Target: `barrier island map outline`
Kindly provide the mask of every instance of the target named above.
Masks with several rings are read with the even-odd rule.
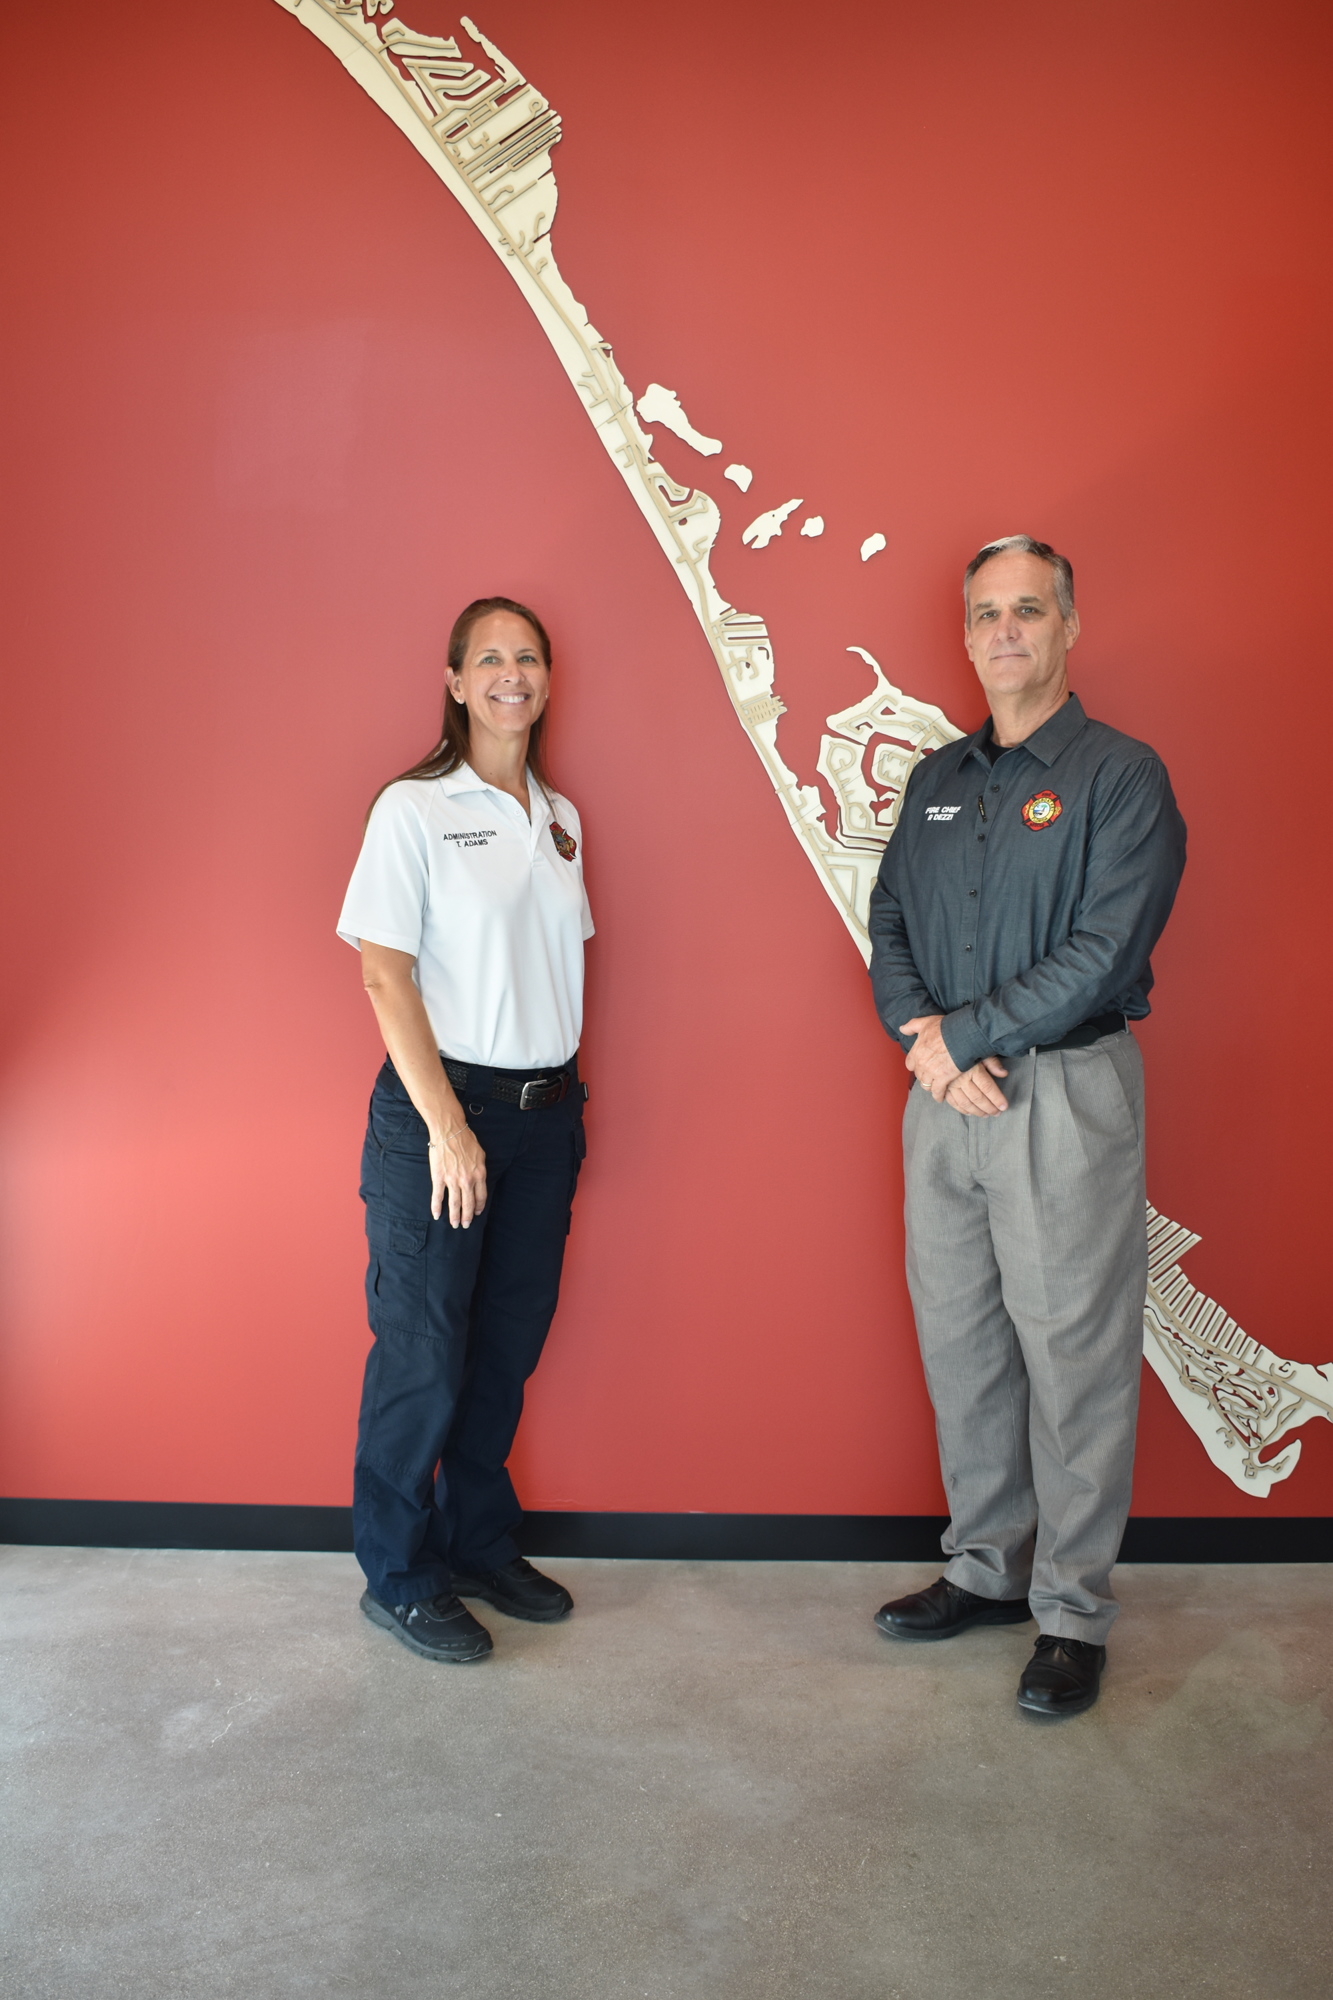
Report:
[[[702,488],[681,485],[657,462],[609,343],[595,330],[558,269],[550,239],[558,198],[550,154],[562,134],[559,114],[466,15],[460,24],[479,54],[467,55],[455,39],[414,33],[394,16],[394,0],[276,0],[326,46],[412,143],[501,258],[578,394],[582,407],[690,601],[736,712],[789,822],[864,959],[870,957],[866,925],[869,896],[907,777],[920,758],[962,734],[940,710],[897,689],[868,651],[854,646],[875,678],[865,700],[828,718],[816,766],[836,804],[837,828],[828,827],[822,793],[787,767],[778,748],[779,699],[772,646],[763,618],[725,603],[710,574],[710,553],[721,526],[720,507]],[[1214,1465],[1251,1497],[1265,1497],[1294,1471],[1302,1447],[1293,1430],[1318,1416],[1333,1421],[1333,1362],[1321,1366],[1285,1360],[1253,1338],[1182,1273],[1181,1260],[1200,1238],[1148,1206],[1149,1277],[1144,1314],[1145,1356]],[[672,390],[650,383],[639,400],[638,410],[710,456],[722,445],[693,431]],[[795,500],[749,524],[750,546],[762,548],[803,501]],[[729,464],[723,473],[744,491],[750,482],[747,467]],[[885,545],[876,533],[861,546],[863,561]]]

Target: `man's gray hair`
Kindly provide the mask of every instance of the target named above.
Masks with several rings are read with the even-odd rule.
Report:
[[[1019,552],[1037,556],[1052,568],[1055,598],[1062,617],[1068,619],[1074,611],[1074,580],[1071,562],[1048,544],[1025,534],[1017,534],[995,540],[982,547],[967,566],[963,583],[965,610],[970,624],[969,586],[976,573],[992,558],[1007,552]]]

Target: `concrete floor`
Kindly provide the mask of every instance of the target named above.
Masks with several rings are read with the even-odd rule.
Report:
[[[1100,1706],[1055,1726],[1020,1718],[1012,1695],[1034,1628],[982,1631],[929,1648],[885,1642],[869,1624],[875,1606],[936,1573],[922,1566],[552,1562],[579,1599],[568,1625],[542,1629],[491,1616],[496,1655],[467,1669],[421,1662],[358,1615],[359,1571],[339,1556],[11,1548],[0,1551],[0,1678],[5,1766],[0,1987],[8,2000],[281,2000],[303,1994],[504,2000],[1042,2000],[1046,1997],[1271,2000],[1333,1991],[1328,1860],[1333,1572],[1324,1567],[1130,1568],[1117,1573],[1123,1607]]]

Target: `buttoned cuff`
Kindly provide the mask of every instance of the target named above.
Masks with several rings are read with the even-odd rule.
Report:
[[[944,1016],[941,1021],[940,1031],[949,1054],[960,1072],[970,1069],[984,1056],[991,1052],[990,1046],[978,1026],[973,1006],[968,1005]]]

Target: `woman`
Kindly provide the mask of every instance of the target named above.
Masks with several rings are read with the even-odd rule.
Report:
[[[491,1635],[458,1600],[473,1596],[524,1620],[554,1621],[573,1609],[570,1594],[521,1558],[512,1535],[522,1513],[506,1469],[528,1377],[537,1363],[555,1307],[571,1207],[583,1151],[583,1087],[577,1079],[585,939],[592,935],[576,811],[547,781],[543,751],[551,656],[547,632],[533,612],[507,598],[483,598],[465,608],[450,634],[442,735],[433,752],[376,796],[337,929],[361,951],[363,976],[389,1054],[372,1094],[361,1178],[370,1256],[366,1286],[373,1345],[366,1364],[356,1459],[353,1517],[355,1551],[369,1582],[360,1608],[417,1653],[434,1660],[469,1661],[491,1652]]]

